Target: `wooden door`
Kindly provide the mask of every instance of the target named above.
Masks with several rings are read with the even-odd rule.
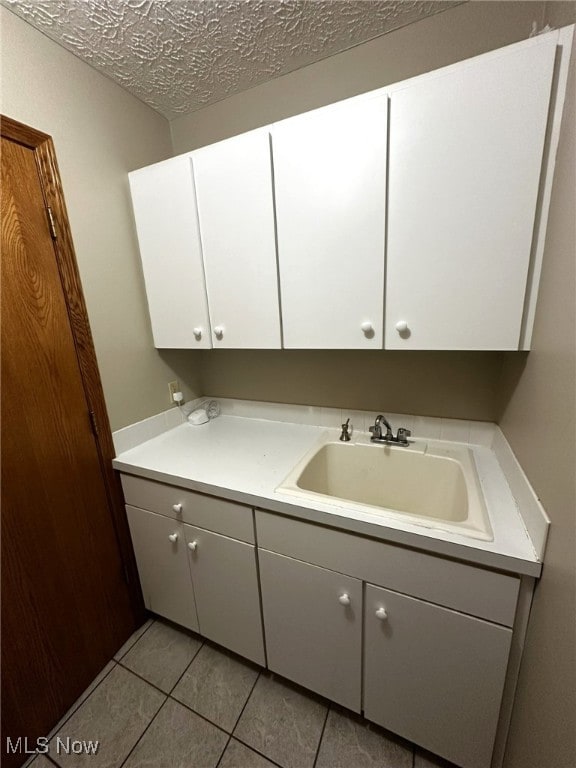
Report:
[[[126,507],[145,605],[148,609],[172,621],[195,631],[199,631],[194,594],[186,550],[186,543],[181,523],[173,519],[129,506]]]
[[[548,37],[485,55],[422,78],[391,94],[389,177],[389,209],[386,290],[386,349],[424,349],[515,350],[519,345],[557,41]]]
[[[364,711],[366,718],[464,768],[489,768],[498,720],[512,634],[510,629],[372,585],[366,585],[365,618]]]
[[[203,264],[196,206],[196,198],[190,155],[184,155],[129,173],[129,180],[154,341],[156,348],[177,348],[202,349],[211,347],[210,329]]]
[[[265,661],[255,549],[253,545],[185,524],[184,529],[188,550],[201,634],[210,639],[261,665],[265,665]]]
[[[19,765],[26,756],[7,753],[7,737],[27,736],[31,742],[50,730],[135,628],[137,607],[128,588],[120,546],[128,548],[128,528],[118,512],[119,486],[115,485],[111,464],[112,444],[54,156],[50,138],[3,117],[2,124],[2,258],[1,262],[2,292],[2,514],[2,753],[5,766]],[[46,204],[51,204],[54,224],[52,239]]]
[[[269,669],[356,712],[361,712],[361,680],[362,582],[350,577],[264,550],[259,550],[259,557],[263,611]]]
[[[387,97],[380,95],[354,99],[286,120],[272,127],[274,169],[278,235],[278,247],[284,344],[285,348],[381,349],[383,342],[383,313],[385,237],[387,132]]]
[[[198,209],[214,348],[281,348],[281,340],[270,140],[268,128],[249,132],[198,150],[193,153],[193,165],[197,191]]]

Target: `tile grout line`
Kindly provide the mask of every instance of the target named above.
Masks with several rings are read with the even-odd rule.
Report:
[[[155,689],[164,695],[165,699],[158,710],[152,718],[125,758],[119,766],[121,768],[125,765],[134,751],[164,707],[169,700],[183,707],[212,726],[224,733],[228,738],[225,746],[219,758],[215,768],[219,765],[226,750],[232,738],[232,732],[229,732],[217,724],[205,717],[171,695],[166,693],[147,680],[123,665],[117,661],[118,665]],[[251,696],[255,686],[260,676],[259,672],[234,727],[235,728]],[[193,662],[200,650],[199,648],[193,658],[171,690],[172,692],[180,680]]]
[[[62,720],[58,722],[48,734],[49,741],[51,741],[57,734],[70,720],[73,716],[91,697],[94,693],[113,671],[117,665],[116,661],[113,659],[106,664],[112,663],[113,665],[110,669],[94,687],[86,697],[79,702],[77,706],[72,705],[71,709],[64,715]],[[92,681],[91,686],[94,681]]]
[[[259,671],[256,677],[248,695],[234,724],[231,730],[231,735],[234,733],[245,710],[250,700],[256,686],[261,676],[261,671]]]
[[[184,707],[188,710],[208,723],[212,725],[231,737],[238,722],[239,718],[233,728],[230,732],[218,724],[199,712],[195,710],[189,705],[173,696],[170,693],[168,696],[171,700]],[[259,672],[255,682],[253,685],[249,695],[243,707],[239,717],[240,717],[250,697],[258,679],[261,673]]]
[[[82,700],[82,696],[87,689],[78,697],[79,701],[77,706],[73,705],[63,716],[49,732],[47,738],[51,741],[57,734],[70,720],[77,711],[90,699],[93,694],[108,677],[119,663],[114,655],[107,663],[112,665],[108,671],[98,682],[86,697]],[[151,627],[155,620],[151,620],[149,625],[136,640],[132,646],[123,654],[122,658],[129,652]],[[60,765],[47,753],[45,756],[55,765]],[[30,764],[31,765],[38,758],[38,754]],[[95,682],[93,680],[87,688]]]
[[[177,700],[171,695],[175,689],[196,659],[198,655],[202,649],[205,645],[205,641],[200,641],[200,645],[194,654],[192,658],[176,681],[170,690],[167,695]]]
[[[239,716],[231,736],[233,738],[247,748],[259,755],[278,768],[287,768],[279,763],[250,744],[243,740],[240,736],[236,735],[235,731],[240,721],[242,715],[253,693],[258,681],[262,675],[262,671],[258,676]],[[320,739],[321,741],[328,714],[329,706],[328,706],[325,720]],[[273,672],[271,676],[275,676]],[[316,753],[315,762],[317,755]],[[317,750],[318,753],[319,746]]]
[[[312,768],[316,768],[316,766],[318,759],[323,739],[326,727],[327,722],[331,709],[331,704],[329,701],[322,729],[315,756]]]
[[[172,698],[169,693],[162,689],[156,684],[151,682],[140,674],[131,669],[120,662],[116,662],[119,667],[128,672],[160,693],[164,696]],[[173,700],[177,701],[176,699]]]
[[[244,741],[243,739],[233,734],[232,733],[231,737],[250,750],[266,760],[270,763],[277,768],[286,768],[286,766],[283,766],[270,757],[266,755],[253,746]]]
[[[133,746],[124,760],[119,767],[123,766],[130,756],[165,704],[168,699],[168,695],[156,686],[135,673],[119,662],[112,659],[114,665],[111,670],[107,673],[86,698],[72,714],[74,714],[83,704],[87,702],[94,692],[109,675],[113,670],[117,666],[123,669],[149,685],[160,693],[165,697],[163,702]],[[52,757],[51,760],[58,768],[62,767]],[[150,627],[149,627],[141,634],[143,636]],[[67,719],[62,725],[64,725],[68,722],[70,718]],[[135,642],[131,648],[135,646]],[[140,639],[138,637],[137,643]]]
[[[132,747],[129,751],[124,760],[119,764],[119,768],[122,768],[127,762],[143,738],[166,704],[168,697],[165,693],[165,698],[161,705],[156,712],[142,732]]]
[[[275,761],[249,744],[248,744],[235,734],[235,731],[246,708],[250,700],[258,681],[262,675],[262,671],[259,671],[253,684],[251,689],[231,731],[229,740],[223,753],[216,767],[217,768],[230,742],[233,738],[239,743],[259,755],[278,768],[284,768],[280,764]]]
[[[139,636],[132,645],[128,647],[124,653],[117,659],[115,654],[112,660],[118,663],[122,659],[135,647],[151,628],[157,620],[154,619],[149,619],[149,623],[147,627],[143,630]]]
[[[220,756],[214,768],[218,768],[220,765],[223,757],[230,743],[232,738],[232,734],[228,734],[228,739]]]
[[[232,735],[222,727],[205,716],[198,712],[188,705],[172,696],[168,694],[167,698],[176,703],[182,706],[190,712],[216,728],[221,731],[227,735]]]

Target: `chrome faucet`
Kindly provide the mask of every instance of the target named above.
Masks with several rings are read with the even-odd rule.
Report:
[[[372,441],[378,441],[382,440],[387,441],[393,441],[394,437],[391,425],[387,420],[384,415],[377,415],[374,426],[370,427],[369,430],[373,434]],[[384,436],[382,434],[382,423],[386,428],[386,432]]]
[[[394,436],[392,428],[390,424],[387,420],[384,415],[381,414],[376,417],[374,425],[368,429],[372,434],[371,441],[377,443],[394,444],[408,447],[409,443],[407,438],[411,436],[411,431],[403,427],[398,428],[396,437]],[[384,435],[382,433],[382,424],[386,427],[386,431]]]

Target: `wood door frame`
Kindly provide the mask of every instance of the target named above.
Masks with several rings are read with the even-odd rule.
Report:
[[[133,549],[124,506],[124,499],[118,475],[113,468],[112,463],[115,453],[99,370],[83,293],[54,145],[51,136],[1,114],[0,119],[0,135],[4,138],[17,143],[33,151],[35,158],[45,205],[51,209],[56,235],[53,239],[53,248],[66,305],[82,382],[88,409],[87,419],[92,412],[93,432],[113,525],[123,566],[135,622],[142,623],[146,616]]]

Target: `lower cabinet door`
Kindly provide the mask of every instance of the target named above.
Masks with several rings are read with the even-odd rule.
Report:
[[[194,596],[182,524],[169,518],[126,505],[127,513],[145,604],[148,609],[168,619],[195,631],[199,630]]]
[[[505,678],[512,633],[510,629],[384,589],[366,585],[365,626],[364,713],[367,718],[464,768],[486,768],[490,766]]]
[[[221,645],[263,666],[265,659],[255,549],[252,545],[192,526],[184,524],[184,528],[196,601],[201,634]]]
[[[263,550],[259,550],[259,558],[264,620],[269,668],[274,671],[358,713],[361,707],[361,636],[362,614],[362,581]]]

